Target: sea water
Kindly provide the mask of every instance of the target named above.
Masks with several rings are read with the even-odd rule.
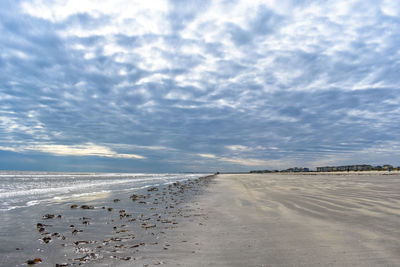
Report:
[[[101,193],[111,193],[121,191],[133,191],[151,186],[156,186],[189,179],[194,179],[207,174],[155,174],[133,173],[57,173],[35,172],[0,172],[0,212],[4,212],[9,210],[36,205],[43,203],[50,203],[55,201],[66,200],[87,195],[95,195]]]

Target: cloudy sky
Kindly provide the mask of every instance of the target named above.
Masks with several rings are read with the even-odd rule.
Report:
[[[0,169],[78,171],[166,172],[183,171],[246,171],[254,169],[280,169],[297,166],[310,167],[359,163],[400,165],[400,0],[314,0],[214,1],[154,0],[150,1],[112,0],[0,0]]]

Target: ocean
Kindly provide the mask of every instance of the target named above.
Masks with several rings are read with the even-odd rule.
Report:
[[[208,174],[155,174],[133,173],[61,173],[39,172],[12,172],[0,172],[0,213],[14,209],[36,205],[43,203],[59,202],[63,200],[67,200],[85,196],[95,195],[101,193],[114,193],[123,191],[127,191],[131,192],[152,186],[156,186],[184,180],[193,179],[207,175]]]

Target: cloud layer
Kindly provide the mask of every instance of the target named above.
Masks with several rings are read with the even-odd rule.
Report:
[[[262,168],[278,168],[349,163],[392,164],[399,165],[400,131],[400,54],[398,50],[400,43],[400,6],[396,0],[296,1],[159,1],[148,4],[143,1],[51,1],[45,0],[17,1],[5,0],[0,5],[0,150],[7,155],[11,153],[22,169],[26,158],[34,161],[55,154],[60,169],[70,170],[71,166],[63,163],[63,157],[79,156],[80,161],[74,165],[77,170],[106,170],[117,164],[123,171],[209,171],[218,170],[235,171]],[[0,158],[0,168],[6,169],[16,165]]]

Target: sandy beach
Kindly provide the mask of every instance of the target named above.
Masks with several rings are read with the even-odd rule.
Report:
[[[169,252],[158,256],[160,261],[172,266],[400,266],[400,175],[379,175],[373,173],[329,175],[233,174],[218,175],[205,193],[199,197],[193,206],[206,212],[194,221],[186,223],[174,232],[169,232],[166,237],[174,245]]]
[[[359,173],[313,174],[223,174],[157,187],[146,188],[139,194],[101,195],[95,199],[82,198],[60,203],[50,209],[45,207],[36,210],[37,221],[24,221],[24,241],[8,238],[8,244],[0,250],[4,256],[0,266],[22,266],[33,263],[43,266],[144,266],[365,266],[400,266],[400,174],[387,175],[372,173]],[[25,215],[21,212],[21,221]],[[42,260],[35,263],[35,258]]]

